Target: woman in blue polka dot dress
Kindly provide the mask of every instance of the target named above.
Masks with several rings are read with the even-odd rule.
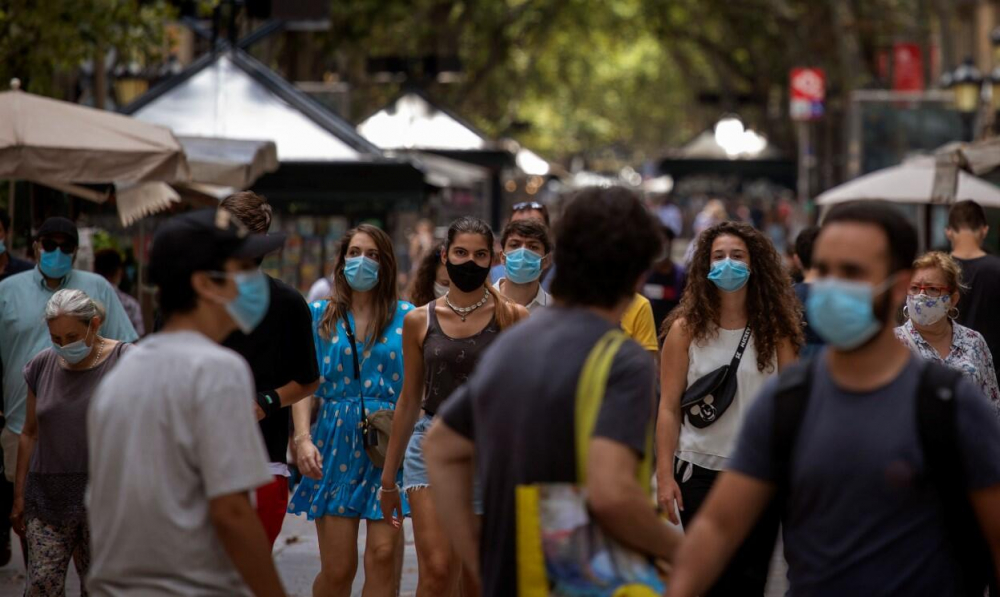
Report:
[[[313,595],[348,594],[357,568],[357,540],[360,519],[367,521],[367,543],[365,549],[365,594],[386,595],[395,593],[396,553],[401,544],[401,532],[382,518],[379,489],[382,470],[373,464],[364,449],[362,431],[362,395],[366,413],[394,408],[403,384],[402,329],[404,316],[414,308],[409,303],[397,300],[395,258],[390,239],[384,232],[370,225],[361,225],[344,236],[334,272],[334,288],[330,299],[311,303],[317,356],[321,375],[317,396],[321,403],[314,432],[310,433],[310,401],[302,401],[293,408],[297,462],[304,477],[291,498],[288,511],[316,521],[322,569],[314,582]]]

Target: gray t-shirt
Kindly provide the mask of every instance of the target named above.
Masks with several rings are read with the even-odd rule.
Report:
[[[615,325],[586,310],[548,306],[499,336],[483,355],[470,380],[447,399],[438,414],[449,427],[476,442],[476,465],[484,490],[484,516],[480,541],[484,596],[489,597],[508,597],[516,594],[515,486],[522,484],[577,481],[574,424],[577,381],[588,354],[599,339]],[[608,438],[643,454],[654,410],[655,364],[647,351],[629,339],[616,355],[607,383],[607,389],[593,435]]]
[[[91,398],[100,381],[112,370],[119,360],[133,345],[119,342],[110,351],[104,361],[95,367],[84,370],[71,370],[62,366],[61,360],[52,349],[43,350],[25,366],[23,373],[28,387],[35,396],[35,417],[37,425],[37,438],[30,463],[25,490],[25,512],[28,517],[36,517],[46,522],[53,523],[85,519],[84,496],[87,483],[88,459],[86,420]]]
[[[90,459],[89,513],[93,550],[88,588],[96,596],[244,595],[249,593],[223,548],[209,519],[209,503],[212,498],[249,491],[271,481],[266,451],[253,413],[254,387],[249,367],[241,357],[195,332],[176,332],[151,335],[127,354],[97,388],[88,417]]]
[[[793,452],[784,537],[792,594],[797,596],[888,595],[913,595],[944,596],[953,594],[955,570],[948,558],[941,556],[946,544],[944,520],[935,489],[922,481],[925,461],[918,435],[916,412],[916,391],[924,363],[913,357],[896,380],[873,392],[848,392],[835,384],[822,357],[814,363],[811,394]],[[990,405],[975,386],[963,380],[956,391],[959,448],[966,467],[969,491],[1000,484],[1000,425]],[[772,454],[776,381],[771,381],[748,412],[730,469],[763,481],[776,483]]]

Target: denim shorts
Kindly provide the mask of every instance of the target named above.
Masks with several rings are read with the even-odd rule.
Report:
[[[430,415],[424,414],[417,422],[405,453],[403,468],[403,492],[429,487],[430,485],[423,453],[423,444],[426,434],[434,420]],[[482,488],[477,474],[474,479],[473,496],[473,509],[478,516],[483,514]]]

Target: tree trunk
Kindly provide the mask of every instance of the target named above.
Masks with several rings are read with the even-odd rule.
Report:
[[[102,44],[98,43],[95,50],[93,60],[94,65],[93,74],[93,85],[94,107],[100,110],[105,110],[106,100],[107,83],[105,65],[105,52]]]

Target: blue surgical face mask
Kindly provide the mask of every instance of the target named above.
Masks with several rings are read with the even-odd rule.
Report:
[[[374,260],[364,256],[351,257],[346,259],[344,273],[349,286],[356,291],[363,292],[368,291],[375,287],[378,281],[379,263]]]
[[[873,302],[875,297],[882,294],[895,281],[895,275],[875,287],[865,282],[855,282],[833,278],[822,279],[812,283],[806,305],[806,311],[809,323],[820,337],[835,348],[844,351],[850,351],[863,345],[878,333],[884,324],[875,316]]]
[[[505,274],[507,279],[516,284],[526,284],[536,280],[541,276],[543,256],[537,253],[522,247],[505,254]]]
[[[86,344],[86,338],[81,340],[61,346],[57,345],[53,342],[52,349],[57,355],[69,363],[74,365],[79,363],[89,356],[93,347]],[[90,331],[88,327],[88,338],[90,335]]]
[[[747,283],[750,273],[747,265],[743,262],[731,259],[727,258],[713,262],[708,277],[719,289],[725,292],[735,292],[742,288]]]
[[[57,248],[53,251],[42,251],[39,263],[39,267],[42,273],[49,278],[56,279],[60,279],[69,274],[72,269],[72,254],[64,253],[61,249]]]
[[[265,275],[259,271],[243,272],[233,275],[238,291],[238,296],[226,304],[225,308],[230,316],[244,334],[249,334],[257,327],[264,318],[268,310],[270,302],[270,286]]]

